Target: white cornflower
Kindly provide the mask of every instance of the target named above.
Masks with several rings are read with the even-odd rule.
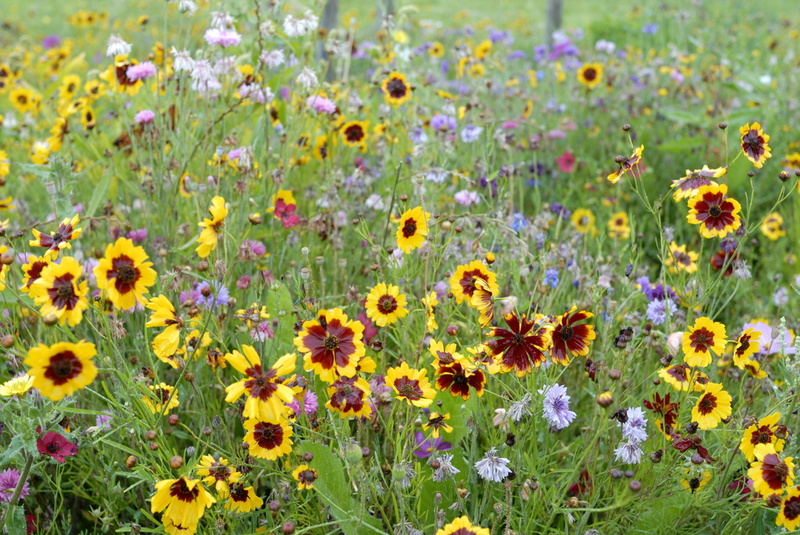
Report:
[[[438,482],[442,481],[446,479],[450,479],[460,472],[452,463],[453,454],[442,454],[436,459],[440,465],[435,471],[433,477],[433,481]]]
[[[127,55],[131,52],[132,45],[123,40],[119,35],[112,34],[107,43],[106,57],[113,57],[119,55]]]
[[[185,14],[188,16],[192,16],[197,10],[197,6],[195,2],[191,0],[180,0],[178,8],[180,12]]]
[[[304,35],[306,31],[306,27],[303,20],[297,19],[291,15],[287,15],[283,23],[283,29],[287,37],[291,38],[295,37],[299,37]]]
[[[312,70],[305,66],[298,76],[296,81],[304,90],[308,90],[312,89],[318,85],[318,79],[316,75]]]
[[[492,448],[486,453],[484,458],[475,463],[475,467],[478,471],[478,475],[487,481],[496,482],[500,482],[513,471],[507,466],[510,462],[509,459],[496,456],[496,448]]]
[[[622,443],[615,450],[615,460],[628,464],[640,464],[643,452],[638,441],[634,439],[629,439],[628,442]]]
[[[319,23],[319,19],[311,10],[307,10],[304,14],[304,18],[301,22],[305,27],[305,33],[309,33],[317,30]]]
[[[270,20],[266,20],[268,21],[262,22],[259,26],[259,32],[262,37],[270,37],[275,34],[276,28],[274,22]]]
[[[234,20],[232,16],[225,12],[220,12],[216,11],[211,13],[211,18],[210,27],[219,29],[223,30],[228,29],[233,27]]]
[[[527,393],[521,399],[512,403],[511,404],[507,412],[509,418],[516,423],[519,423],[522,419],[524,417],[531,414],[529,410],[531,403],[531,395]]]
[[[259,59],[267,68],[274,69],[279,67],[284,64],[286,58],[283,49],[274,49],[276,50],[265,51],[262,53]]]
[[[173,55],[174,59],[173,67],[175,71],[182,72],[180,71],[191,72],[194,67],[194,60],[191,58],[188,50],[179,51],[174,47],[172,47],[170,53]]]

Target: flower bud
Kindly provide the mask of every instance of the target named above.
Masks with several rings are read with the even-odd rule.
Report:
[[[176,470],[181,468],[183,466],[184,462],[183,457],[179,455],[176,455],[171,458],[169,463],[171,468]]]

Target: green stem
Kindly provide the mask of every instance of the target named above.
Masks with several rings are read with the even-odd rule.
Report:
[[[0,517],[0,531],[2,533],[9,513],[11,509],[18,501],[29,473],[33,460],[33,456],[27,455],[26,463],[21,474],[13,495],[9,503],[9,505],[4,512],[2,517]]]

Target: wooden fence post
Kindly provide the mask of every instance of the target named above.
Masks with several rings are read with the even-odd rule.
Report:
[[[561,28],[562,22],[562,18],[563,0],[548,0],[547,8],[546,29],[546,42],[548,50],[552,51],[554,46],[553,37],[554,32]]]

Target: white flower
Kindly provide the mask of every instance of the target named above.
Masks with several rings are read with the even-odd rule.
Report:
[[[319,23],[319,19],[311,10],[307,10],[304,14],[304,18],[301,22],[305,27],[305,33],[309,33],[317,30]]]
[[[280,67],[285,61],[285,55],[283,49],[274,49],[276,50],[265,51],[262,53],[259,59],[267,68],[274,69]]]
[[[270,20],[266,20],[268,21],[262,22],[259,26],[259,32],[262,37],[270,37],[275,33],[276,29],[274,22]]]
[[[641,461],[641,457],[644,451],[639,447],[639,442],[634,439],[630,439],[628,442],[620,444],[616,450],[615,448],[615,460],[628,464],[639,464]]]
[[[367,207],[377,211],[383,211],[385,208],[385,204],[381,196],[377,194],[371,194],[364,203]]]
[[[233,27],[234,20],[232,16],[225,12],[220,12],[216,11],[211,14],[212,18],[210,23],[210,27],[219,29],[223,30],[228,29]]]
[[[287,15],[283,23],[283,29],[286,34],[288,38],[299,37],[305,35],[306,31],[306,26],[303,20],[299,20],[295,18],[291,15]]]
[[[195,62],[190,56],[188,50],[179,51],[172,47],[170,52],[174,58],[174,62],[173,64],[174,70],[179,72],[181,71],[190,72],[193,70]]]
[[[180,0],[178,8],[180,12],[185,14],[188,16],[192,16],[197,10],[197,6],[194,1],[190,0]]]
[[[316,75],[312,70],[305,66],[298,76],[296,81],[304,90],[308,90],[312,89],[318,85],[318,79]]]
[[[113,57],[119,55],[127,55],[131,52],[132,45],[126,42],[118,35],[112,33],[107,43],[106,57]]]
[[[478,475],[484,479],[493,482],[500,482],[513,471],[507,466],[511,461],[508,459],[496,456],[496,448],[492,448],[486,453],[484,458],[475,463],[475,467],[478,471]]]

